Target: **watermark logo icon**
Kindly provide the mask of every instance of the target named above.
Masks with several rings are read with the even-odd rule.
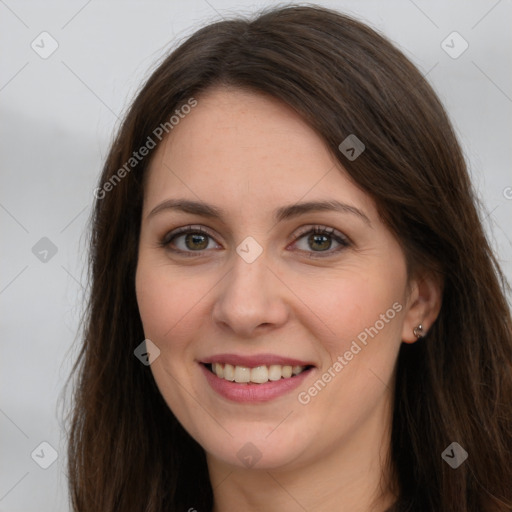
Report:
[[[261,451],[251,442],[247,442],[237,453],[238,458],[247,468],[251,468],[261,459],[262,455]]]
[[[441,48],[453,59],[457,59],[468,49],[469,45],[468,43],[458,32],[454,31],[447,36],[441,43]]]
[[[468,457],[468,454],[461,445],[456,442],[452,442],[442,453],[441,456],[445,462],[451,466],[454,469],[458,468]]]
[[[32,248],[32,252],[41,262],[46,263],[52,259],[54,255],[59,251],[57,247],[48,237],[42,237]]]
[[[348,160],[353,161],[357,159],[366,149],[364,144],[355,134],[351,134],[343,140],[338,147],[340,151]]]
[[[151,365],[160,355],[160,350],[150,339],[146,339],[138,345],[134,351],[134,355],[146,366]]]
[[[47,59],[58,49],[59,45],[57,41],[47,32],[43,31],[33,40],[31,44],[31,48],[43,59]]]
[[[246,238],[237,246],[236,251],[242,259],[248,263],[252,263],[262,254],[263,250],[262,246],[252,237],[250,236]]]
[[[58,452],[46,441],[41,443],[33,450],[31,454],[31,458],[43,469],[47,469],[56,461],[58,457]]]

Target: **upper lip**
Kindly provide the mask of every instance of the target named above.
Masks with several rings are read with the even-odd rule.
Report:
[[[281,365],[282,366],[315,366],[312,362],[282,356],[274,354],[257,354],[248,356],[233,354],[217,354],[206,358],[200,361],[201,363],[206,364],[218,363],[225,364],[230,364],[234,366],[243,366],[252,368],[259,366]]]

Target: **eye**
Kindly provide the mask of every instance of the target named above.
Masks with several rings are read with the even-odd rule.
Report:
[[[206,230],[200,226],[188,226],[179,228],[165,235],[163,239],[159,242],[161,246],[176,252],[187,253],[200,252],[209,249],[217,249],[221,247]]]
[[[322,226],[314,226],[313,228],[309,228],[306,232],[302,232],[293,244],[297,248],[301,251],[309,252],[311,257],[319,257],[328,256],[333,254],[339,252],[350,245],[348,238],[338,231],[333,228]]]
[[[309,257],[322,257],[331,255],[339,252],[350,245],[349,239],[341,233],[333,228],[322,226],[314,226],[302,231],[292,246],[302,252],[309,253]],[[209,249],[221,249],[222,247],[218,244],[210,233],[201,226],[185,226],[166,234],[159,243],[161,247],[166,248],[174,252],[190,256],[198,255]]]

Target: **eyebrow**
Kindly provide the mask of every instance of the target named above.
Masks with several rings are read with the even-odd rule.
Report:
[[[371,227],[371,223],[367,215],[362,211],[354,206],[335,200],[328,200],[324,201],[314,201],[298,203],[278,208],[274,212],[274,220],[278,222],[300,216],[311,212],[330,211],[353,214],[358,217]],[[161,203],[151,210],[147,217],[148,219],[163,211],[170,210],[176,210],[209,218],[222,220],[226,215],[223,210],[213,205],[207,203],[178,198],[179,199],[169,199]]]

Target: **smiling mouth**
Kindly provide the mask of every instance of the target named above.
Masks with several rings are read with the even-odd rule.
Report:
[[[289,379],[299,375],[312,367],[311,365],[303,366],[279,365],[263,365],[250,368],[251,367],[219,363],[209,363],[204,365],[208,370],[219,378],[230,382],[234,382],[240,384],[261,384],[278,381],[282,379]]]

